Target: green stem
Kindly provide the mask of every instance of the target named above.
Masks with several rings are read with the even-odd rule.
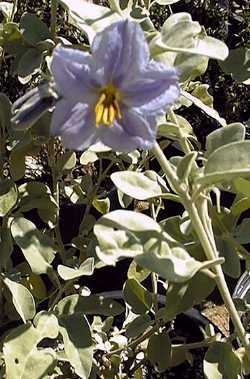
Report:
[[[51,14],[50,25],[50,29],[53,41],[54,39],[55,41],[56,35],[57,17],[57,14],[58,0],[51,0]]]
[[[18,5],[18,0],[14,0],[13,5],[12,11],[10,16],[10,20],[8,21],[13,22],[15,13]]]
[[[122,11],[119,4],[119,0],[108,0],[111,10],[112,10],[122,16]]]
[[[58,251],[61,257],[63,264],[65,261],[65,251],[64,246],[61,235],[59,223],[60,198],[59,179],[57,174],[57,170],[55,165],[56,161],[56,155],[54,138],[51,138],[49,142],[48,143],[48,159],[49,165],[51,169],[52,180],[53,192],[53,196],[58,206],[57,218],[55,228],[54,230],[55,232],[56,241],[58,245]]]
[[[217,251],[214,249],[215,243],[211,243],[211,231],[202,222],[196,206],[192,201],[187,191],[183,191],[173,169],[156,142],[153,151],[162,168],[166,174],[167,178],[177,192],[181,195],[185,209],[188,211],[192,224],[202,246],[208,260],[215,260],[218,256]],[[215,280],[217,285],[231,318],[238,336],[240,339],[242,344],[245,348],[249,359],[250,359],[249,341],[239,315],[236,309],[227,286],[222,269],[220,265],[216,265],[214,269],[216,276]]]

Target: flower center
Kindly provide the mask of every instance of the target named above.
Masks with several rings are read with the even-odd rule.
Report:
[[[119,91],[111,84],[106,85],[108,86],[102,88],[100,92],[100,96],[98,101],[95,107],[96,123],[96,127],[99,127],[100,123],[108,126],[113,126],[115,118],[121,119],[122,116],[119,105],[120,95]]]

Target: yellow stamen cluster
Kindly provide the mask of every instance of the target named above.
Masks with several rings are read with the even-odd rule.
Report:
[[[109,85],[101,89],[99,99],[95,107],[96,123],[96,127],[99,127],[100,123],[108,126],[113,126],[115,118],[121,119],[123,117],[122,116],[119,105],[120,95],[119,91],[111,84],[109,84]]]

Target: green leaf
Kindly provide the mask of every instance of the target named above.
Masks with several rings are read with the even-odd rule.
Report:
[[[60,332],[63,338],[65,354],[76,373],[78,375],[83,379],[88,379],[89,377],[92,366],[93,354],[93,350],[91,334],[89,324],[87,319],[84,315],[80,313],[72,314],[67,316],[63,316],[59,318],[60,328]]]
[[[11,113],[11,103],[9,99],[4,93],[0,93],[0,123],[1,127],[5,129],[5,131],[8,131],[10,129],[11,121],[10,122],[12,114]],[[11,3],[10,5],[12,5]]]
[[[237,225],[234,232],[234,236],[237,241],[241,244],[246,244],[250,243],[250,232],[249,234],[250,226],[250,218],[246,218],[242,220],[242,222],[238,225]]]
[[[194,276],[200,269],[201,269],[208,264],[205,262],[199,262],[189,255],[187,251],[180,247],[169,249],[165,241],[156,241],[152,246],[148,248],[148,251],[143,254],[136,256],[135,260],[140,266],[145,267],[149,270],[158,274],[163,278],[168,281],[178,283],[184,282],[188,280]]]
[[[162,195],[162,189],[157,180],[157,175],[153,180],[144,174],[139,172],[129,171],[120,171],[112,174],[111,179],[118,189],[127,195],[139,200],[144,200],[155,197]]]
[[[249,81],[250,77],[250,49],[246,47],[240,47],[229,51],[229,55],[227,59],[223,62],[220,62],[220,65],[224,72],[228,74],[232,74],[233,78],[238,81],[243,82],[249,82],[247,83],[245,84],[250,84]]]
[[[86,314],[92,314],[97,315],[97,314],[105,316],[116,316],[124,311],[124,307],[117,302],[111,299],[105,298],[101,295],[92,295],[85,297],[77,295],[71,295],[66,297],[57,304],[55,311],[60,317],[65,314],[69,315],[77,313]]]
[[[27,13],[26,13],[21,17],[20,24],[20,28],[24,37],[25,41],[32,45],[36,45],[39,42],[51,38],[51,35],[49,30],[46,24],[39,19],[35,14]]]
[[[17,201],[18,197],[18,196],[15,184],[12,180],[8,179],[4,179],[0,181],[0,217],[2,217],[6,216],[15,205]]]
[[[203,104],[204,104],[210,107],[211,108],[213,108],[213,98],[209,92],[208,93],[209,85],[207,84],[197,84],[192,92],[192,95],[201,100]]]
[[[39,182],[29,182],[21,185],[18,189],[20,201],[19,206],[19,212],[26,212],[32,209],[36,208],[38,209],[38,213],[41,218],[45,223],[49,224],[50,228],[54,226],[57,220],[58,214],[58,205],[52,195],[50,190],[48,186],[43,183]]]
[[[184,283],[170,283],[167,290],[166,297],[166,304],[165,308],[160,309],[157,315],[158,318],[163,318],[167,322],[173,320],[178,314],[183,312],[191,308],[195,305],[198,304],[208,296],[213,290],[215,286],[215,282],[210,278],[204,274],[199,271],[195,276],[188,281]]]
[[[96,249],[96,252],[100,260],[109,265],[114,265],[121,257],[133,257],[143,252],[143,247],[140,239],[150,238],[150,233],[157,232],[161,232],[161,227],[151,218],[140,213],[124,210],[117,210],[101,217],[94,226],[94,232],[98,240],[99,245]]]
[[[221,342],[214,342],[209,348],[205,355],[204,366],[204,371],[206,379],[224,379],[222,378],[239,379],[241,376],[241,363],[239,357],[235,353],[232,348],[232,347],[229,343]]]
[[[250,176],[250,157],[249,153],[250,145],[250,141],[245,141],[239,142],[230,143],[226,145],[222,146],[214,151],[209,157],[204,169],[204,176],[197,178],[197,184],[207,185],[211,185],[219,182],[227,182],[239,176],[247,177]]]
[[[128,279],[125,283],[123,290],[123,293],[125,301],[131,306],[133,312],[137,314],[142,314],[150,310],[152,305],[152,294],[136,280],[134,279]]]
[[[128,279],[135,279],[139,282],[141,282],[145,280],[149,275],[150,274],[150,270],[147,270],[147,269],[140,266],[133,260],[130,265],[127,273]]]
[[[143,334],[152,323],[151,317],[149,315],[145,314],[143,315],[137,316],[134,320],[126,325],[126,329],[125,333],[128,338],[135,338],[139,336],[141,334]]]
[[[20,77],[26,77],[32,74],[36,73],[36,72],[40,67],[42,63],[43,57],[42,53],[37,49],[35,48],[29,48],[20,58],[18,64],[17,72]]]
[[[10,257],[13,250],[13,241],[10,228],[12,220],[12,218],[5,218],[3,221],[2,227],[0,229],[0,249],[1,253],[0,262],[0,266],[5,268],[8,263]]]
[[[10,20],[13,10],[14,4],[8,3],[10,2],[2,1],[0,3],[0,10],[4,16],[6,20]]]
[[[56,164],[56,168],[57,168],[59,174],[61,174],[64,172],[70,171],[71,170],[75,167],[76,163],[76,154],[75,152],[67,151],[65,152],[57,158]]]
[[[21,284],[14,281],[4,276],[3,281],[4,283],[7,287],[11,293],[12,297],[12,300],[16,310],[22,319],[24,323],[28,320],[33,318],[36,312],[35,304],[34,299],[32,295],[26,287]]]
[[[107,197],[103,199],[101,199],[95,198],[92,203],[92,204],[101,214],[105,214],[109,212],[110,206],[110,201],[108,197]]]
[[[11,232],[14,239],[16,243],[21,249],[25,257],[31,268],[33,273],[38,274],[46,273],[51,270],[51,265],[50,265],[54,258],[56,251],[53,245],[53,241],[49,239],[46,235],[41,233],[32,222],[22,217],[18,217],[13,220],[11,227]]]
[[[233,124],[229,124],[226,126],[221,128],[214,131],[207,136],[206,143],[206,155],[208,156],[214,151],[220,147],[233,142],[239,142],[244,140],[245,138],[245,127],[243,124],[239,123],[231,123]]]
[[[162,372],[166,370],[169,366],[170,361],[171,357],[171,341],[168,334],[166,332],[162,332],[162,333],[152,335],[149,340],[147,348],[147,356],[150,361],[153,365],[157,365],[159,372]]]
[[[240,193],[250,198],[250,181],[246,179],[242,178],[236,178],[233,183],[234,185],[235,190]]]
[[[6,378],[9,379],[16,378],[20,379],[41,378],[53,371],[56,364],[55,354],[53,350],[48,348],[38,350],[37,345],[44,337],[47,334],[42,333],[30,323],[18,327],[10,332],[4,340],[3,351],[4,359],[6,367]]]
[[[180,179],[184,181],[187,180],[193,168],[194,170],[195,168],[195,161],[197,157],[197,152],[191,152],[187,154],[182,158],[177,167],[177,174]]]
[[[217,237],[216,240],[217,249],[218,249],[220,256],[221,256],[226,259],[222,266],[224,273],[234,278],[238,278],[240,276],[241,270],[240,259],[235,248],[235,246],[233,246],[231,241],[226,239],[226,236],[225,238],[221,237]],[[248,235],[249,233],[249,228],[248,230]],[[250,242],[250,238],[248,238],[249,240]]]
[[[90,276],[93,274],[94,268],[94,258],[90,257],[92,258],[88,258],[77,268],[76,269],[62,265],[58,265],[57,269],[60,276],[65,281],[74,279],[78,278],[82,276]]]

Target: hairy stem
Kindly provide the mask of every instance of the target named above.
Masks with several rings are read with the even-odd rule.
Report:
[[[202,222],[200,215],[202,213],[202,209],[198,210],[196,204],[192,202],[192,200],[187,190],[184,191],[173,169],[157,143],[152,150],[166,175],[172,188],[174,188],[177,194],[181,196],[184,207],[188,211],[192,224],[206,255],[208,260],[213,260],[219,257],[216,248],[214,240],[214,236],[209,223],[205,219],[208,214],[204,214],[204,220]],[[238,313],[233,302],[233,301],[225,280],[224,274],[220,265],[216,265],[214,269],[216,275],[215,280],[217,285],[231,318],[238,336],[246,350],[249,360],[250,358],[250,349],[249,351],[250,344]]]
[[[57,17],[57,14],[58,0],[51,0],[51,12],[50,25],[50,29],[53,41],[54,39],[55,41],[56,35]]]

